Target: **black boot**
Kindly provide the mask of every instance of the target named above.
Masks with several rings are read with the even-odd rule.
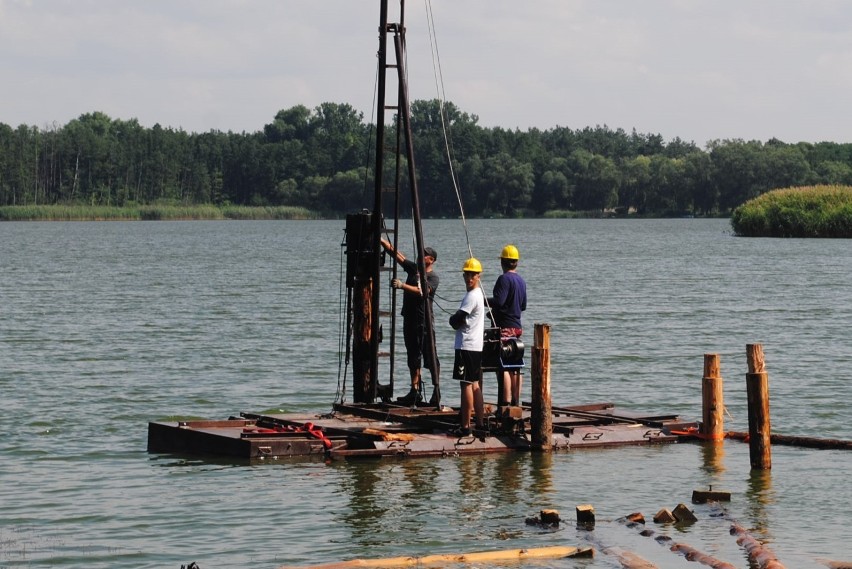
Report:
[[[421,392],[413,387],[406,396],[397,398],[397,403],[408,406],[415,406],[419,404],[423,401]]]
[[[440,401],[441,397],[440,393],[440,389],[438,385],[435,385],[433,391],[432,395],[429,402],[429,405],[438,408],[440,407]]]

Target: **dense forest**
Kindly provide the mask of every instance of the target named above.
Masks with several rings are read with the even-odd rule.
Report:
[[[557,126],[547,130],[514,130],[480,127],[476,116],[459,110],[453,103],[414,101],[411,124],[423,216],[454,217],[460,214],[451,172],[455,172],[466,216],[502,217],[618,213],[645,215],[727,215],[737,206],[772,189],[815,184],[852,184],[852,144],[730,140],[710,141],[704,149],[678,138],[667,142],[659,135],[613,130],[603,125],[576,130]],[[313,109],[301,105],[280,111],[259,133],[220,132],[192,133],[159,126],[144,128],[135,120],[114,119],[100,112],[85,114],[65,125],[11,127],[0,122],[0,206],[60,204],[112,205],[165,203],[303,207],[335,217],[372,205],[373,127],[349,104],[325,103]],[[448,168],[447,145],[451,150],[453,169]],[[386,140],[397,140],[392,129]],[[446,140],[441,125],[449,126]]]

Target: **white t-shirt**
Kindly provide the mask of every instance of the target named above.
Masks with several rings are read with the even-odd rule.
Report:
[[[454,348],[471,351],[483,351],[483,345],[485,314],[485,309],[484,294],[480,286],[470,291],[467,291],[461,302],[459,309],[468,314],[467,315],[464,322],[456,331]]]

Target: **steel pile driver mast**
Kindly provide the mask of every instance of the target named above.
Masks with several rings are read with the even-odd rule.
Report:
[[[347,328],[350,339],[353,376],[353,402],[369,404],[378,400],[389,401],[393,393],[393,367],[395,343],[395,314],[396,296],[391,301],[390,310],[381,310],[382,272],[388,270],[396,271],[396,266],[383,267],[382,234],[392,235],[393,250],[398,250],[402,167],[407,164],[407,181],[410,194],[416,256],[421,290],[427,291],[421,211],[414,157],[405,64],[405,0],[400,0],[397,22],[389,21],[389,0],[381,0],[378,57],[374,201],[372,210],[348,215],[346,222],[347,284]],[[427,357],[436,358],[435,341],[433,327],[426,324],[424,341],[432,344]],[[389,316],[388,352],[380,352],[380,344],[388,331],[381,324],[381,316]],[[387,117],[395,124],[395,143],[389,146],[386,141]],[[425,292],[422,297],[426,322],[432,322],[432,307]],[[380,384],[380,360],[386,357],[388,364],[387,383]],[[388,103],[389,83],[395,77],[397,83],[396,100]],[[386,180],[386,167],[394,165],[392,180]],[[393,61],[389,63],[389,51],[393,53]],[[386,217],[393,221],[386,225]]]

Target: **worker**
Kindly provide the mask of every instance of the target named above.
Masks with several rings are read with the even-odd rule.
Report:
[[[387,239],[382,239],[381,244],[394,258],[407,274],[405,281],[392,278],[391,287],[403,291],[401,314],[403,318],[403,337],[407,355],[407,363],[410,373],[410,390],[407,395],[398,398],[397,402],[404,405],[415,406],[423,402],[423,389],[421,377],[421,366],[424,359],[426,368],[430,370],[432,381],[434,387],[430,405],[437,405],[440,399],[439,384],[439,362],[437,354],[433,355],[434,337],[434,317],[427,323],[417,263],[406,258],[404,254],[396,250]],[[440,281],[438,273],[433,269],[437,258],[437,253],[432,247],[425,247],[423,260],[426,273],[427,298],[431,308]],[[427,324],[432,336],[427,335]],[[434,313],[430,310],[430,316]]]
[[[523,332],[522,323],[522,312],[526,310],[527,298],[526,282],[517,271],[520,256],[516,245],[508,244],[501,250],[500,257],[502,273],[496,280],[489,304],[492,310],[495,325],[500,328],[501,341],[506,338],[520,338]],[[515,406],[520,405],[521,399],[522,376],[519,368],[505,369],[501,367],[497,369],[498,389],[498,407]]]
[[[477,429],[484,429],[484,400],[481,388],[482,371],[481,366],[484,340],[485,298],[480,286],[482,266],[478,259],[471,257],[465,263],[462,270],[466,291],[459,308],[448,320],[455,332],[455,357],[453,369],[453,378],[459,380],[461,389],[460,426],[454,433],[459,436],[471,435],[471,413],[475,415]]]

